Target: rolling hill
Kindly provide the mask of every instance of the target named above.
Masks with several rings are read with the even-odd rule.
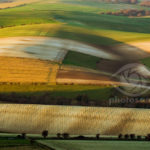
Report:
[[[149,49],[150,45],[150,27],[149,29],[150,22],[150,18],[133,17],[133,18],[125,16],[114,16],[102,14],[101,13],[110,11],[114,12],[119,10],[126,9],[150,10],[150,8],[144,7],[137,4],[125,4],[121,3],[117,4],[98,1],[90,1],[86,0],[82,1],[66,0],[49,0],[41,1],[43,0],[18,1],[1,3],[0,18],[0,62],[3,66],[0,70],[0,79],[1,83],[19,83],[23,84],[30,83],[42,83],[47,84],[51,83],[58,84],[80,84],[91,85],[110,86],[117,80],[111,77],[116,72],[123,66],[129,63],[139,63],[143,59],[150,57]],[[33,64],[40,67],[35,68],[34,69]],[[50,70],[55,67],[54,72]],[[13,66],[8,66],[10,62]],[[72,69],[67,70],[68,67]]]

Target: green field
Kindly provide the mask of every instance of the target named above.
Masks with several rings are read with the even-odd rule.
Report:
[[[150,144],[149,142],[141,142],[125,141],[76,141],[65,141],[61,140],[61,141],[43,140],[45,141],[39,141],[39,142],[48,146],[57,150],[112,150],[116,149],[125,150],[141,150],[141,149],[145,150],[149,150]]]
[[[2,150],[43,150],[45,149],[35,146],[18,146],[16,147],[4,147],[0,149]]]
[[[17,138],[13,135],[11,136],[9,135],[6,139],[6,136],[0,137],[0,149],[3,150],[43,150],[45,149],[38,146],[36,145],[38,144],[31,145],[29,140],[19,139],[15,139]]]
[[[150,68],[150,58],[149,57],[142,60],[140,61],[149,68]]]
[[[0,85],[0,94],[4,96],[6,99],[10,97],[9,96],[13,95],[13,93],[17,93],[15,94],[18,95],[18,98],[24,97],[28,98],[28,96],[37,96],[41,97],[46,94],[48,94],[49,97],[62,97],[71,98],[75,98],[79,95],[86,95],[91,99],[93,99],[97,101],[106,100],[112,95],[112,91],[113,89],[112,87],[100,86],[94,86],[72,85],[56,85],[52,86],[46,85],[29,85],[31,84],[23,85],[19,85],[15,84],[17,85]]]
[[[57,0],[51,0],[55,3],[47,3],[48,1],[44,3],[40,3],[30,4],[24,6],[2,10],[0,10],[0,26],[4,28],[9,27],[8,28],[0,30],[0,37],[7,36],[23,36],[30,35],[37,36],[41,35],[46,36],[54,36],[62,38],[67,38],[81,41],[99,45],[103,44],[106,45],[110,45],[114,43],[118,43],[120,41],[124,42],[125,41],[136,40],[140,39],[150,38],[150,31],[149,27],[150,19],[148,18],[131,18],[120,16],[99,15],[98,13],[103,10],[110,11],[109,6],[115,10],[119,9],[113,4],[106,4],[100,3],[98,6],[102,8],[97,8],[97,3],[92,1],[93,5],[85,5],[92,2],[85,2],[78,1],[79,5],[72,3],[74,1],[60,1],[54,2]],[[52,28],[47,27],[48,23],[55,26]],[[32,32],[26,33],[26,30],[30,30],[31,27],[33,30]],[[40,24],[45,24],[44,29]],[[144,8],[140,6],[136,6],[142,9]],[[35,26],[35,24],[39,24],[40,26]],[[9,26],[17,26],[13,28]],[[84,4],[83,6],[80,2]],[[123,4],[118,4],[123,6]],[[132,7],[134,5],[129,5]],[[118,36],[121,34],[123,36]],[[24,26],[29,25],[31,26]]]
[[[16,139],[12,139],[8,140],[4,138],[5,139],[1,139],[0,137],[0,150],[1,148],[1,147],[10,146],[19,146],[26,145],[30,145],[30,144],[29,140]]]
[[[97,62],[99,62],[100,58],[84,54],[76,52],[71,51],[69,52],[68,52],[63,62],[63,64],[67,64],[72,65],[80,66],[88,68],[95,69],[97,68],[96,65]]]

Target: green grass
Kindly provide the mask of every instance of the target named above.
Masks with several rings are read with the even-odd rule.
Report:
[[[146,58],[140,61],[147,67],[150,68],[150,58],[148,58],[150,57]]]
[[[4,147],[0,149],[2,150],[43,150],[45,149],[37,146],[18,146],[16,147]]]
[[[9,135],[11,134],[5,135],[5,134],[1,136],[0,134],[0,150],[43,150],[43,148],[37,146],[37,144],[32,145],[31,147],[30,142],[31,141],[24,139],[16,139],[17,134],[15,134]]]
[[[0,147],[10,146],[19,146],[26,145],[30,145],[30,141],[29,140],[17,139],[10,139],[12,140],[5,139],[1,139],[0,137]],[[0,148],[0,149],[1,149],[2,148]]]
[[[85,6],[96,7],[100,9],[100,11],[105,11],[103,12],[110,11],[114,11],[122,9],[148,9],[150,8],[139,6],[141,5],[135,5],[129,4],[117,3],[119,4],[115,3],[115,4],[98,1],[84,0],[61,0],[64,2],[72,4],[80,5]]]
[[[0,94],[4,95],[2,96],[10,97],[8,96],[12,93],[18,93],[17,95],[22,97],[23,96],[41,96],[48,92],[50,93],[50,96],[55,97],[59,97],[74,98],[78,96],[78,95],[85,94],[90,98],[96,100],[108,100],[108,99],[112,93],[112,87],[94,86],[72,85],[58,85],[54,86],[42,85],[0,85]]]
[[[70,50],[63,61],[63,64],[66,64],[80,66],[85,67],[93,69],[94,69],[98,68],[96,66],[96,64],[99,60],[99,58],[97,57],[92,56],[76,52],[71,51]]]
[[[24,36],[40,36],[53,37],[57,37],[66,39],[70,39],[99,46],[104,45],[112,45],[120,43],[125,42],[148,40],[150,39],[150,34],[143,33],[129,32],[120,31],[110,30],[98,29],[88,28],[78,27],[67,25],[60,23],[52,23],[48,24],[39,24],[19,26],[6,28],[0,29],[0,38],[5,37]]]
[[[112,150],[116,149],[123,150],[149,150],[150,144],[149,142],[142,142],[126,141],[80,141],[76,140],[72,141],[65,141],[61,140],[61,141],[43,140],[44,141],[39,141],[39,142],[48,146],[57,150],[89,150]]]
[[[76,26],[84,25],[85,28],[87,26],[100,29],[102,29],[125,31],[143,33],[150,33],[149,25],[150,21],[150,19],[148,18],[130,18],[126,17],[118,16],[100,15],[98,14],[101,9],[92,6],[80,5],[69,4],[69,3],[58,2],[50,4],[45,2],[45,3],[41,4],[41,3],[30,4],[20,7],[12,8],[4,10],[0,10],[0,26],[15,26],[23,24],[37,24],[42,23],[61,22],[71,24],[73,23]],[[109,5],[107,4],[103,4],[102,2],[101,6],[104,10],[108,11],[106,5]],[[117,9],[116,5],[114,5],[110,6],[114,9]]]
[[[67,1],[67,3],[63,1],[54,3],[47,3],[47,1],[44,3],[38,3],[30,4],[20,7],[13,8],[2,10],[0,10],[0,26],[6,27],[8,28],[0,29],[0,37],[19,36],[45,36],[52,37],[50,36],[75,40],[95,45],[99,46],[104,45],[110,45],[117,44],[121,42],[124,42],[140,40],[150,40],[150,30],[149,26],[150,22],[150,18],[130,18],[121,16],[117,16],[101,15],[98,14],[101,9],[96,7],[94,1],[93,5],[86,5],[88,3],[92,3],[92,2],[86,2],[85,5],[78,5],[72,3],[72,1]],[[101,3],[99,6],[107,11],[107,5],[111,5],[112,9],[119,9],[113,4],[105,4]],[[8,27],[13,26],[15,27]]]

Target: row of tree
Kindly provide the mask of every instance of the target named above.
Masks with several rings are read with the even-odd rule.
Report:
[[[150,14],[150,10],[143,10],[129,9],[123,9],[125,10],[116,11],[118,12],[114,12],[100,13],[103,14],[111,15],[122,16],[134,16],[138,17],[145,16],[149,16]]]
[[[91,1],[101,2],[114,3],[121,3],[134,4],[138,3],[138,0],[93,0]]]
[[[128,134],[122,135],[124,134],[119,134],[118,137],[119,140],[142,140],[143,139],[144,140],[145,139],[146,140],[150,141],[150,134],[147,134],[144,139],[140,136],[142,135],[137,135],[137,136],[134,134]],[[69,133],[64,133],[60,134],[62,133],[57,133],[57,139],[69,139],[70,137]],[[47,138],[49,134],[48,130],[44,130],[43,132],[42,130],[42,135],[45,140]],[[79,136],[73,138],[75,139],[79,139],[81,140],[86,138],[87,139],[94,139],[90,137],[84,137],[83,135],[79,135]],[[26,133],[22,133],[22,135],[18,135],[17,137],[23,139],[27,138],[26,137]],[[102,139],[104,138],[100,136],[102,135],[98,133],[97,135],[96,133],[95,139],[100,140],[98,139]],[[109,136],[108,137],[109,139]]]
[[[74,98],[70,98],[61,96],[53,96],[50,92],[46,92],[40,93],[41,92],[37,93],[8,93],[10,94],[4,93],[0,93],[0,101],[5,102],[11,103],[30,104],[36,104],[53,105],[64,105],[81,106],[106,106],[107,101],[105,99],[103,100],[95,100],[90,98],[85,94],[78,95]]]
[[[58,97],[54,96],[49,92],[45,92],[39,93],[41,92],[31,93],[0,93],[0,101],[3,102],[9,103],[26,104],[34,104],[53,105],[62,105],[81,106],[88,106],[107,107],[117,107],[136,108],[150,108],[149,96],[144,98],[143,96],[142,99],[140,97],[134,98],[129,98],[122,95],[119,95],[117,90],[113,89],[112,90],[112,95],[107,99],[101,99],[97,100],[95,99],[91,99],[88,95],[84,94],[77,95],[75,98],[70,98],[59,96]],[[146,101],[142,102],[144,101],[140,101],[144,99]],[[111,100],[111,105],[110,103]]]

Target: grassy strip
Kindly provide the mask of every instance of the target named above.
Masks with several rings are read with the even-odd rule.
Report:
[[[16,147],[4,147],[0,149],[2,150],[44,150],[46,149],[36,146],[18,146]]]
[[[10,139],[12,140],[5,139],[1,139],[0,137],[0,147],[11,146],[17,146],[30,145],[30,141],[29,140],[19,139]]]
[[[27,98],[32,96],[36,98],[39,97],[39,98],[45,95],[46,95],[49,97],[54,97],[59,98],[57,97],[71,98],[71,99],[75,98],[79,95],[86,95],[91,99],[98,101],[103,100],[108,100],[112,92],[112,87],[95,86],[91,86],[73,85],[56,85],[52,86],[46,85],[0,85],[0,94],[2,97],[6,99],[12,97],[13,95],[11,94],[16,93],[17,97],[21,99],[22,97]],[[30,104],[30,101],[29,102]]]
[[[68,149],[75,150],[101,150],[99,149],[106,150],[112,150],[116,149],[127,150],[139,150],[143,149],[145,150],[149,150],[150,143],[148,142],[136,142],[130,141],[132,142],[124,141],[80,141],[76,140],[72,141],[66,141],[60,140],[62,141],[43,140],[45,141],[39,141],[39,142],[48,146],[55,149],[60,150],[64,150]]]

